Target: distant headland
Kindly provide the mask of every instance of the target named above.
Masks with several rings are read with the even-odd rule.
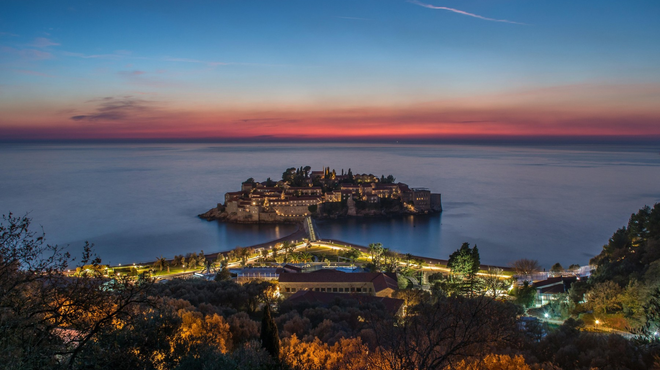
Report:
[[[310,166],[297,168],[293,167],[285,170],[280,181],[274,181],[269,178],[260,183],[251,178],[242,183],[240,191],[226,193],[224,204],[218,203],[216,207],[198,216],[202,219],[241,223],[281,223],[300,222],[306,217],[337,219],[347,217],[376,217],[435,213],[442,212],[441,194],[432,193],[426,188],[412,188],[402,182],[396,183],[393,175],[377,177],[371,174],[353,174],[350,168],[345,172],[342,168],[339,175],[335,169],[325,168],[320,171],[312,171]]]

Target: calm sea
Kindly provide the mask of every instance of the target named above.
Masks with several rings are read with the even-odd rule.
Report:
[[[131,263],[203,250],[208,253],[263,242],[286,235],[294,228],[289,225],[230,225],[200,220],[196,216],[222,201],[225,192],[236,190],[244,179],[279,179],[285,168],[311,165],[315,170],[327,165],[339,170],[351,168],[354,173],[393,174],[398,181],[442,193],[445,212],[437,216],[318,223],[321,237],[363,244],[378,242],[400,252],[445,258],[465,241],[479,246],[483,263],[504,265],[521,257],[536,259],[547,267],[556,262],[586,264],[591,257],[598,253],[614,231],[625,224],[629,216],[643,206],[660,202],[660,155],[657,147],[591,146],[528,147],[524,146],[269,144],[1,144],[0,152],[0,213],[28,214],[43,229],[50,244],[69,245],[74,252],[80,251],[85,240],[94,243],[105,263]]]

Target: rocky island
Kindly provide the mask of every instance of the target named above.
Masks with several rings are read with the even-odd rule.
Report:
[[[289,168],[283,173],[281,181],[274,181],[269,178],[261,183],[251,178],[242,183],[240,191],[226,193],[224,204],[218,203],[216,207],[198,216],[202,219],[241,223],[275,223],[298,222],[308,216],[317,218],[372,217],[437,213],[442,211],[441,194],[431,193],[427,188],[412,188],[401,182],[397,183],[392,175],[378,177],[371,174],[353,174],[351,169],[345,172],[342,168],[339,175],[334,169],[324,168],[320,171],[312,171],[311,167]]]

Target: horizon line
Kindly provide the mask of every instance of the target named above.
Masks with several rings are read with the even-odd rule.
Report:
[[[0,138],[0,144],[43,143],[158,143],[238,143],[242,144],[257,143],[295,143],[299,144],[310,143],[395,144],[551,144],[560,145],[593,144],[623,145],[628,144],[660,145],[660,135],[574,135],[570,136],[552,135],[456,135],[452,136],[423,138],[417,137],[330,137],[326,138],[312,137],[280,137],[264,136],[242,137],[218,137],[174,138],[161,137],[147,138],[26,138]]]

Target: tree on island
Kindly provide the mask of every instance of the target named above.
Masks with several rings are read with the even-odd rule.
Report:
[[[386,177],[383,175],[381,175],[380,183],[390,184],[394,183],[396,179],[395,178],[394,176],[390,174]]]

